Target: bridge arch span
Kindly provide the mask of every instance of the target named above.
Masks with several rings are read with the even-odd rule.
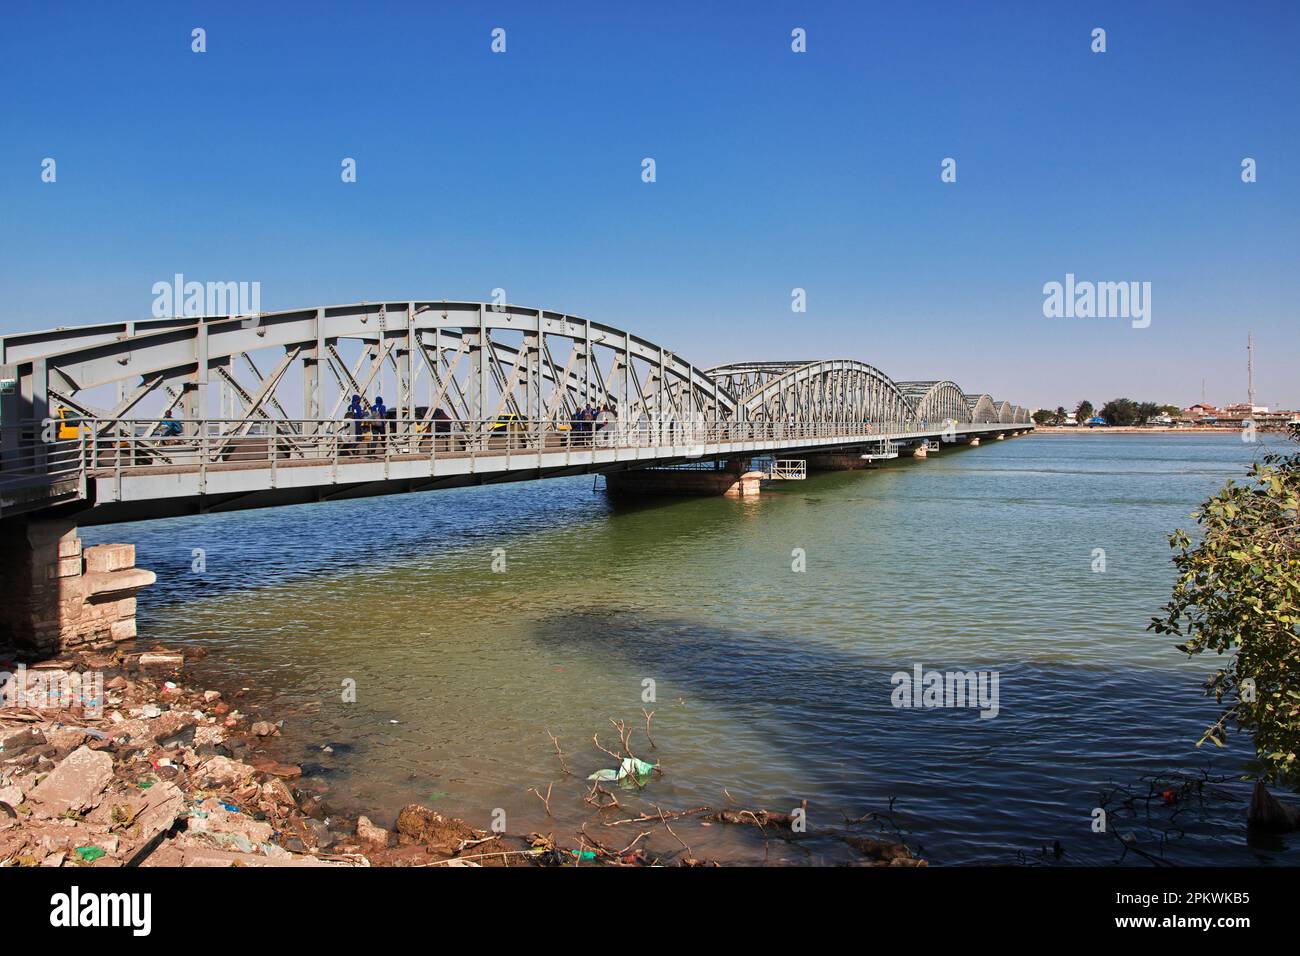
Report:
[[[916,416],[911,402],[895,382],[879,369],[856,360],[829,359],[809,362],[755,362],[718,366],[709,370],[710,375],[737,398],[744,417],[755,422],[785,422],[792,419],[813,424],[836,422],[857,422],[915,424]]]
[[[898,383],[901,390],[913,405],[916,416],[921,422],[942,422],[950,420],[961,423],[971,422],[970,408],[960,387],[950,380],[918,382],[914,381]]]
[[[998,410],[991,396],[986,393],[974,395],[967,394],[966,398],[970,414],[969,422],[977,423],[996,423],[998,419]]]
[[[622,419],[736,418],[738,400],[708,374],[670,350],[614,326],[548,310],[479,302],[409,301],[326,306],[241,317],[183,317],[26,333],[0,339],[0,363],[16,363],[27,407],[15,417],[43,419],[59,404],[79,415],[107,423],[130,418],[181,416],[188,419],[303,420],[340,417],[350,394],[373,395],[381,386],[401,419],[428,417],[440,406],[455,420],[489,420],[504,414],[543,419],[567,419],[586,402],[611,405]],[[221,412],[216,412],[212,393],[221,393]],[[296,389],[285,385],[291,378],[302,382]]]

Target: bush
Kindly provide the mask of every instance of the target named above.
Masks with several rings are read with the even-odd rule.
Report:
[[[1252,734],[1256,755],[1249,769],[1258,779],[1300,789],[1300,615],[1300,454],[1269,454],[1252,467],[1248,483],[1229,482],[1194,514],[1202,533],[1198,542],[1181,529],[1169,537],[1179,575],[1163,617],[1154,618],[1148,629],[1185,638],[1177,647],[1192,656],[1211,651],[1229,658],[1205,683],[1205,692],[1223,707],[1219,718],[1196,743],[1198,747],[1207,740],[1221,747],[1229,726]],[[1300,441],[1300,429],[1293,428],[1292,438]]]

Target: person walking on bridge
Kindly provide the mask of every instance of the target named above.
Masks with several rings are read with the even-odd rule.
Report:
[[[372,410],[372,432],[373,440],[378,443],[386,443],[387,419],[388,410],[381,396],[377,395]]]
[[[359,447],[362,440],[362,421],[365,417],[365,413],[361,403],[361,397],[355,393],[343,417],[352,423],[345,426],[345,433],[351,431],[351,441],[347,442],[345,446],[348,451],[353,452]]]
[[[608,446],[611,442],[611,435],[609,431],[609,427],[611,423],[611,413],[608,405],[602,405],[600,409],[596,412],[594,422],[594,428],[597,433],[597,443],[602,446]]]

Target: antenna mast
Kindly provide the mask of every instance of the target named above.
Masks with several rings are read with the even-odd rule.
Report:
[[[1254,407],[1253,368],[1253,332],[1248,332],[1248,402],[1251,407],[1252,414]]]

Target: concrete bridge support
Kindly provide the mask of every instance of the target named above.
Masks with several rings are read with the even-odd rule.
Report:
[[[0,522],[0,575],[5,583],[5,600],[0,606],[0,637],[26,652],[45,656],[80,647],[102,648],[136,636],[136,594],[156,580],[155,573],[135,567],[135,548],[128,544],[107,544],[84,549],[73,519],[10,519]]]
[[[818,453],[799,456],[805,459],[808,471],[835,471],[868,469],[874,467],[874,463],[861,457],[861,453]]]
[[[754,496],[760,493],[764,473],[746,469],[742,460],[736,460],[719,469],[643,469],[611,473],[606,476],[606,488],[611,494],[630,495],[664,495],[668,496],[721,495],[733,497]]]

